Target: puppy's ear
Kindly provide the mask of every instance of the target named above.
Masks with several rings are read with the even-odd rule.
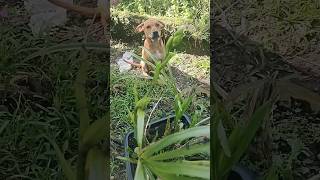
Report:
[[[142,23],[136,27],[135,31],[138,32],[143,32],[144,30],[143,25],[144,27],[144,23]]]
[[[160,22],[161,28],[165,27],[165,24],[161,21],[158,20],[159,24]]]

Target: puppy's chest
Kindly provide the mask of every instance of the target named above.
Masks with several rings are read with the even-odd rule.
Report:
[[[158,59],[163,59],[164,57],[164,53],[162,52],[159,51],[161,50],[157,50],[154,52],[154,56]]]
[[[161,60],[165,57],[164,50],[152,50],[148,49],[150,52],[156,59]],[[152,60],[149,55],[144,49],[143,51],[143,57],[146,59]]]
[[[146,40],[144,44],[144,47],[149,50],[149,51],[155,58],[160,59],[162,60],[165,56],[165,51],[164,46],[162,41],[158,41],[157,43],[153,42],[149,41],[151,40]],[[144,56],[149,58],[149,57],[148,53],[143,51]]]

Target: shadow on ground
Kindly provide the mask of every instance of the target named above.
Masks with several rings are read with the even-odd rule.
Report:
[[[299,69],[288,64],[278,55],[272,52],[266,50],[256,42],[252,42],[245,37],[239,36],[233,32],[229,31],[221,26],[212,24],[211,31],[211,46],[212,50],[211,75],[211,81],[215,82],[220,87],[227,93],[242,85],[249,83],[259,82],[266,77],[277,71],[279,78],[287,76],[295,76],[292,80],[293,83],[307,88],[311,91],[320,94],[320,80],[313,74],[308,74],[299,71]],[[266,167],[262,168],[257,165],[264,161],[266,156],[276,157],[286,157],[293,151],[289,141],[293,140],[302,142],[304,147],[310,154],[306,155],[302,150],[294,161],[292,167],[293,176],[297,179],[304,179],[312,177],[316,175],[320,168],[320,158],[319,160],[320,150],[315,148],[320,146],[318,141],[320,134],[318,130],[320,127],[320,122],[319,113],[311,110],[308,102],[295,100],[289,105],[281,101],[277,103],[273,112],[272,127],[272,138],[271,146],[273,147],[270,151],[264,152],[264,156],[251,159],[252,163],[256,165],[256,172],[266,172]]]

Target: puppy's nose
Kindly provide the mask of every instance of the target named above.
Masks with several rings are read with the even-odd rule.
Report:
[[[154,39],[159,37],[159,35],[158,31],[156,31],[152,33],[152,38]]]

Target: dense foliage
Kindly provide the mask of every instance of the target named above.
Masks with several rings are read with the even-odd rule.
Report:
[[[197,31],[201,33],[201,36],[205,39],[209,39],[209,32],[210,6],[209,0],[171,0],[173,1],[165,0],[132,0],[123,0],[117,7],[117,9],[131,12],[141,14],[146,14],[154,16],[162,16],[176,18],[180,18],[192,20],[192,24],[196,27]]]

